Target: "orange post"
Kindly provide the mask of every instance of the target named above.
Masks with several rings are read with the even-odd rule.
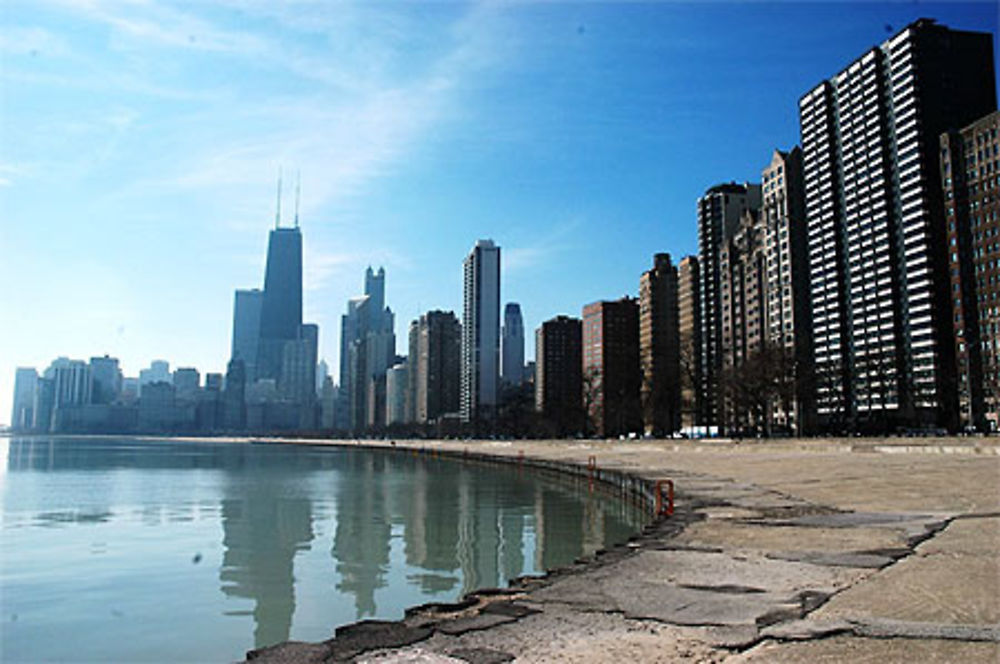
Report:
[[[672,516],[674,512],[674,485],[672,480],[667,479],[657,481],[655,486],[656,508],[656,516]],[[667,490],[664,495],[664,488]]]

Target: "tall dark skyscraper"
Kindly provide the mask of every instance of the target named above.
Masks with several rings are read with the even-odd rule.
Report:
[[[285,343],[299,338],[302,321],[302,236],[297,225],[293,228],[275,228],[270,233],[264,286],[261,304],[260,325],[260,338],[257,357],[256,378],[268,378],[279,379]]]
[[[523,322],[520,305],[514,302],[510,302],[505,305],[501,344],[501,381],[507,385],[520,385],[524,379],[524,335]]]
[[[806,93],[799,102],[803,156],[817,409],[826,426],[881,430],[914,423],[949,428],[957,426],[956,370],[948,260],[948,237],[939,169],[940,133],[964,126],[997,108],[991,38],[988,33],[961,32],[921,19],[861,55],[840,72]]]

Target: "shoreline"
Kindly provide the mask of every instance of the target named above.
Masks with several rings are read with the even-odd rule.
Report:
[[[650,500],[651,483],[667,477],[677,482],[677,511],[672,518],[656,520],[628,542],[540,577],[520,577],[506,589],[482,589],[451,605],[434,604],[412,607],[400,621],[364,621],[339,627],[331,640],[312,644],[290,642],[248,652],[248,660],[260,662],[447,662],[664,660],[721,661],[807,661],[822,656],[859,660],[997,661],[1000,648],[1000,440],[968,438],[906,439],[794,439],[751,441],[367,441],[267,440],[279,444],[359,445],[461,457],[469,449],[486,462],[512,463],[589,478],[588,464],[595,463],[603,481],[627,479]]]
[[[628,542],[538,577],[520,577],[504,589],[481,589],[454,603],[414,606],[398,621],[363,621],[342,626],[321,643],[289,642],[247,653],[248,659],[264,662],[504,662],[698,661],[702,662],[815,661],[1000,661],[1000,438],[887,438],[743,440],[400,441],[171,437],[176,440],[383,448],[399,452],[471,458],[475,463],[514,464],[584,482],[598,475],[620,491],[627,477],[649,508],[649,484],[660,478],[676,481],[677,510],[673,518],[655,521]]]

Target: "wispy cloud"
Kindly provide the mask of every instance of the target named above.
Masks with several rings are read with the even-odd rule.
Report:
[[[584,220],[579,217],[575,217],[551,227],[549,231],[529,244],[504,248],[502,252],[503,270],[505,274],[517,273],[531,269],[552,261],[561,253],[571,248],[570,239],[579,228],[584,225]]]
[[[67,41],[56,33],[39,27],[5,26],[0,32],[0,52],[15,55],[60,57],[69,54],[71,50]]]

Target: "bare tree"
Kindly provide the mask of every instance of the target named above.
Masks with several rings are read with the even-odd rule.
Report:
[[[602,432],[603,412],[605,406],[603,396],[603,383],[601,369],[597,366],[586,367],[583,373],[582,380],[586,433],[589,434]]]

